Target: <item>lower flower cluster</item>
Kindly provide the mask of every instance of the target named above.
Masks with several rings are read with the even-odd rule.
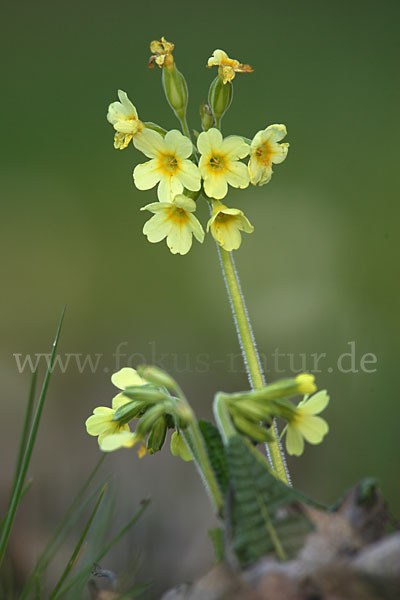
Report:
[[[100,449],[106,453],[123,447],[129,448],[140,442],[139,456],[156,453],[163,447],[168,429],[175,429],[171,439],[171,452],[185,460],[192,460],[192,448],[185,431],[195,423],[194,415],[176,382],[167,374],[153,366],[141,370],[143,377],[135,369],[123,368],[112,376],[111,381],[122,391],[112,399],[112,407],[97,407],[86,421],[87,432],[93,436],[97,436]],[[258,390],[231,394],[219,392],[215,398],[215,402],[222,402],[225,406],[234,429],[254,442],[268,442],[270,438],[268,429],[276,418],[284,419],[286,423],[281,435],[286,435],[286,447],[289,454],[298,456],[303,453],[305,440],[312,444],[320,443],[329,430],[326,421],[317,415],[325,409],[329,402],[329,397],[325,390],[317,392],[313,375],[302,374],[293,379],[284,379]],[[288,398],[300,394],[304,395],[304,399],[296,407]],[[129,422],[134,420],[138,422],[135,431],[131,431]]]

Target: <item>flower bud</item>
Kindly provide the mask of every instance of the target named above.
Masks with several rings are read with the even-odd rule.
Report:
[[[136,429],[135,433],[139,438],[143,438],[152,428],[155,423],[160,417],[164,415],[166,407],[164,403],[160,404],[157,404],[148,409],[144,415],[141,419]]]
[[[188,90],[186,81],[183,75],[176,67],[175,62],[168,68],[164,67],[162,70],[162,82],[167,101],[178,118],[182,121],[185,119],[186,109],[188,102]]]
[[[267,429],[257,424],[253,423],[249,421],[245,418],[238,415],[233,415],[233,421],[235,426],[240,432],[248,437],[253,441],[258,442],[263,442],[272,441],[272,438]]]
[[[145,385],[141,386],[131,386],[124,388],[123,395],[131,399],[136,400],[141,400],[146,401],[149,403],[155,403],[160,402],[166,399],[167,394],[153,385]]]
[[[203,131],[207,131],[211,128],[215,126],[215,122],[213,116],[212,111],[209,105],[205,103],[204,103],[200,105],[200,114]]]
[[[174,390],[178,387],[175,381],[168,373],[161,369],[155,366],[138,366],[137,370],[141,377],[142,377],[151,383],[156,385],[163,386],[169,389]]]
[[[139,417],[143,410],[145,410],[148,405],[146,401],[133,400],[132,402],[128,402],[117,409],[114,414],[112,421],[118,421],[122,425],[126,424],[131,420],[135,418]]]
[[[210,85],[208,99],[208,103],[211,108],[217,126],[228,109],[232,101],[233,89],[231,82],[223,83],[219,76],[217,76]]]
[[[165,415],[162,415],[154,424],[149,435],[147,442],[147,452],[150,454],[160,451],[165,441],[167,429],[167,424]]]
[[[246,401],[241,401],[230,404],[229,407],[231,414],[238,414],[244,417],[250,421],[257,423],[261,422],[269,424],[271,423],[271,420],[274,415],[271,414],[271,406],[265,402],[264,404],[251,402],[250,399]]]

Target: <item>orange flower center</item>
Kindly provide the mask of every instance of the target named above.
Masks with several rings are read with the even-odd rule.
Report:
[[[174,206],[171,206],[167,211],[168,220],[169,220],[175,223],[175,224],[182,225],[186,224],[189,220],[189,214],[182,208]]]
[[[168,175],[174,175],[179,169],[179,163],[177,158],[173,155],[167,154],[165,154],[160,157],[160,168],[165,171],[166,171]]]
[[[226,170],[226,166],[225,157],[221,155],[217,154],[213,154],[210,158],[209,161],[209,165],[214,172],[221,172]]]
[[[256,158],[258,162],[264,165],[268,165],[271,163],[272,149],[269,143],[265,142],[264,144],[260,145],[257,149],[255,153]]]

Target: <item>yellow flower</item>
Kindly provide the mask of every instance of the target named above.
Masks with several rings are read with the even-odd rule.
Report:
[[[221,247],[228,251],[231,251],[239,248],[241,244],[241,237],[240,230],[248,233],[252,233],[254,228],[241,210],[227,207],[218,201],[213,203],[213,210],[212,215],[207,225],[207,233],[211,228],[211,232],[214,238]]]
[[[219,200],[225,197],[228,191],[228,184],[237,188],[246,188],[249,184],[249,175],[247,166],[238,160],[245,157],[249,154],[249,145],[245,143],[241,137],[237,136],[230,136],[224,139],[220,131],[215,128],[210,128],[208,131],[200,133],[197,143],[198,148],[201,155],[199,163],[200,172],[204,180],[204,190],[208,197],[214,198]]]
[[[279,144],[278,142],[284,138],[287,133],[285,125],[271,125],[264,130],[260,130],[254,137],[251,143],[250,152],[250,158],[248,166],[250,176],[250,180],[253,185],[263,185],[269,182],[273,173],[272,168],[272,164],[278,164],[284,161],[288,152],[289,144],[285,143]]]
[[[104,441],[111,437],[114,438],[112,450],[122,447],[131,447],[134,443],[134,434],[130,432],[129,424],[120,425],[118,421],[112,421],[116,410],[127,402],[129,402],[129,398],[119,397],[115,397],[112,402],[112,408],[100,406],[94,409],[93,414],[86,421],[86,427],[88,435],[98,436],[98,444],[103,451],[110,451],[108,443],[104,444]]]
[[[107,119],[113,126],[116,131],[114,138],[114,147],[121,150],[127,147],[132,138],[144,128],[144,124],[138,119],[138,114],[135,107],[129,99],[126,93],[122,90],[118,90],[118,96],[120,101],[111,103],[108,108]]]
[[[172,52],[174,48],[174,44],[167,41],[163,35],[160,41],[155,40],[150,43],[150,50],[152,54],[149,60],[148,67],[150,68],[154,68],[154,62],[161,68],[164,66],[168,67],[172,66],[173,62]]]
[[[158,199],[162,202],[171,202],[175,196],[183,192],[184,187],[192,191],[198,191],[201,186],[201,176],[198,168],[189,158],[193,152],[193,146],[191,141],[177,130],[171,130],[164,137],[159,133],[149,129],[145,129],[133,138],[134,146],[152,160],[136,166],[133,174],[136,187],[141,190],[147,190],[158,184]]]
[[[235,76],[236,72],[241,73],[250,73],[254,71],[250,65],[246,64],[241,64],[238,60],[230,59],[226,52],[220,49],[213,51],[213,55],[208,60],[207,67],[218,66],[219,68],[219,76],[223,82],[225,84],[232,81]]]
[[[300,403],[296,409],[296,413],[293,419],[288,423],[286,433],[286,446],[288,454],[299,456],[303,453],[304,447],[304,439],[312,444],[319,444],[328,432],[329,428],[325,420],[320,417],[315,416],[324,410],[329,402],[329,397],[326,391],[324,390],[317,393],[310,398],[307,398]]]
[[[192,245],[192,236],[194,235],[199,242],[203,242],[204,238],[204,232],[200,223],[192,213],[196,210],[196,203],[191,199],[183,195],[177,195],[172,202],[158,202],[150,204],[140,210],[148,210],[155,215],[144,225],[143,232],[151,243],[157,243],[167,237],[167,245],[172,253],[184,255],[189,251]]]
[[[98,407],[94,409],[93,414],[86,421],[86,428],[89,435],[98,436],[98,443],[102,451],[111,451],[123,447],[132,447],[136,441],[135,435],[131,432],[128,424],[121,425],[118,421],[112,420],[117,409],[131,400],[122,393],[120,393],[112,399],[112,408],[106,407]],[[124,368],[111,376],[112,383],[121,390],[125,390],[126,387],[138,385],[143,385],[148,382],[140,377],[134,369],[128,368]]]

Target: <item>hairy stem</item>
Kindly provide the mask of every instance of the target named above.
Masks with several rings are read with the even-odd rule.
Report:
[[[249,381],[252,389],[257,389],[262,388],[265,384],[265,380],[245,302],[235,265],[231,252],[228,252],[218,246],[221,266],[229,298],[233,316],[240,345]],[[282,448],[278,436],[275,423],[271,429],[271,433],[274,439],[267,444],[270,460],[273,468],[279,478],[287,484],[290,484],[290,478],[287,467]]]

